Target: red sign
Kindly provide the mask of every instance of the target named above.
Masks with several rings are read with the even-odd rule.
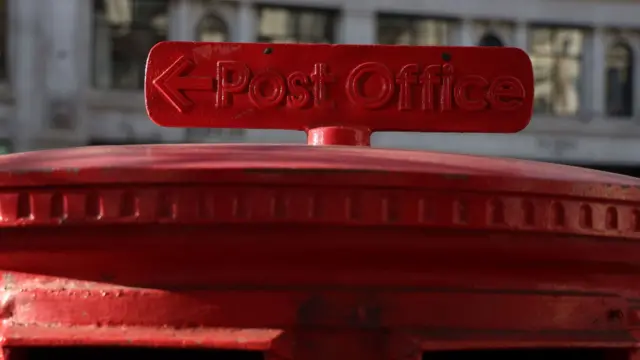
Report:
[[[529,123],[532,112],[534,82],[531,62],[527,54],[516,48],[385,46],[373,45],[339,45],[228,43],[165,42],[157,44],[151,51],[147,63],[145,93],[147,110],[151,119],[159,125],[173,127],[206,127],[303,130],[325,126],[355,126],[380,131],[481,132],[507,133],[521,131]]]

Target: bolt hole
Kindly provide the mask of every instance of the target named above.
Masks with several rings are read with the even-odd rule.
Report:
[[[451,60],[451,54],[447,53],[443,53],[442,55],[442,59],[447,62]]]
[[[265,48],[263,52],[264,54],[268,55],[272,53],[273,51],[273,49],[269,47],[267,48]]]
[[[608,317],[610,321],[614,321],[622,319],[624,316],[624,312],[623,314],[622,310],[617,309],[613,309],[608,312]]]

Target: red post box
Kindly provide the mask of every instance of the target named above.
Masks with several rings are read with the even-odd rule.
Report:
[[[260,360],[416,360],[473,359],[485,355],[497,359],[635,359],[640,330],[640,179],[564,166],[509,159],[370,148],[368,139],[374,131],[517,132],[529,124],[533,100],[533,74],[527,54],[515,48],[491,48],[183,43],[168,42],[157,45],[149,55],[145,92],[149,117],[161,126],[306,130],[310,145],[155,145],[79,148],[0,156],[0,267],[2,274],[2,356],[7,360],[156,358]]]

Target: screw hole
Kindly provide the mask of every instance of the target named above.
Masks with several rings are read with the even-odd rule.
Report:
[[[272,53],[273,51],[273,49],[269,47],[267,48],[265,48],[263,52],[263,53],[267,55]]]
[[[442,55],[442,59],[447,62],[451,60],[451,54],[447,53],[443,53]]]
[[[622,310],[617,309],[613,309],[609,311],[607,315],[608,319],[611,321],[621,320],[624,316],[624,314]]]

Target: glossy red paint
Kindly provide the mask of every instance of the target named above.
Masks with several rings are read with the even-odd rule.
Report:
[[[308,145],[336,145],[359,146],[370,146],[371,129],[364,127],[354,127],[331,126],[329,127],[320,127],[312,128],[307,130],[307,141]]]
[[[336,129],[352,128],[362,137],[377,131],[498,132],[517,132],[526,127],[531,117],[533,98],[533,74],[529,56],[518,48],[436,47],[349,45],[271,44],[164,42],[156,45],[151,51],[147,62],[146,105],[150,118],[161,126],[308,130],[315,129],[308,143],[317,144],[318,139],[326,139],[329,144],[343,144],[345,131]],[[367,141],[344,143],[350,145],[364,145]],[[322,136],[317,136],[321,129],[329,131]]]
[[[639,329],[640,290],[637,285],[640,187],[639,179],[563,166],[515,160],[420,152],[332,146],[220,145],[157,145],[56,150],[0,156],[0,200],[2,235],[0,261],[3,271],[3,337],[6,346],[85,345],[197,347],[258,350],[273,358],[336,358],[335,345],[343,346],[351,358],[417,358],[422,351],[460,349],[570,347],[636,348]]]
[[[0,156],[0,310],[3,357],[11,358],[20,348],[50,346],[92,346],[235,349],[262,352],[267,359],[376,359],[419,360],[424,352],[447,350],[575,348],[620,349],[607,355],[606,360],[637,358],[640,332],[640,179],[600,172],[528,161],[435,153],[336,146],[326,144],[368,145],[370,131],[391,129],[381,112],[372,112],[372,126],[359,126],[365,118],[346,110],[344,103],[334,110],[345,111],[346,123],[317,121],[332,112],[313,113],[295,126],[288,108],[281,118],[272,110],[251,111],[237,126],[255,127],[272,120],[269,126],[309,131],[310,146],[258,145],[173,145],[98,147],[34,152]],[[162,44],[150,58],[146,103],[154,121],[171,126],[203,125],[205,117],[217,126],[230,126],[231,114],[204,103],[212,79],[180,79],[185,63],[159,54],[192,56],[209,65],[215,56],[277,55],[284,49],[314,49],[305,61],[325,50],[368,52],[375,60],[375,47],[224,45]],[[513,131],[523,125],[524,109],[510,124],[505,116],[467,115],[480,123],[472,126],[462,117],[457,130],[481,130],[482,120],[496,120],[486,131]],[[532,85],[517,60],[483,73],[465,61],[453,65],[469,74],[521,76],[525,90]],[[450,49],[451,62],[464,52],[491,59],[493,49]],[[416,126],[418,117],[408,116],[403,128],[417,131],[434,129]],[[399,47],[390,52],[430,55],[428,50]],[[251,67],[269,65],[248,56]],[[204,70],[194,70],[188,76],[205,76]],[[335,67],[318,67],[318,75]],[[530,106],[528,91],[522,106]],[[350,74],[337,72],[337,80]],[[234,92],[234,79],[226,89]]]

